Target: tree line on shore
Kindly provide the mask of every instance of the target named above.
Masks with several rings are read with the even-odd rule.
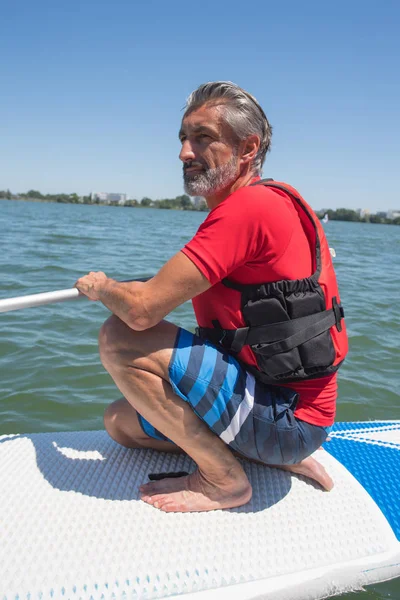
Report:
[[[321,219],[326,215],[328,215],[328,219],[333,221],[335,220],[340,221],[363,222],[386,224],[391,224],[400,225],[400,216],[392,219],[387,217],[385,213],[372,214],[374,213],[361,214],[357,211],[350,209],[340,208],[335,210],[330,209],[324,210],[316,211],[317,216]]]
[[[47,202],[70,203],[76,204],[80,203],[87,204],[108,205],[111,203],[100,200],[97,196],[93,199],[91,195],[81,196],[75,193],[69,194],[49,194],[43,195],[39,190],[30,190],[25,193],[14,194],[9,190],[0,190],[0,199],[33,200]],[[152,200],[151,198],[145,197],[140,200],[133,199],[127,200],[122,204],[112,203],[112,205],[131,207],[146,207],[166,209],[193,210],[208,210],[207,206],[203,203],[198,206],[195,206],[188,195],[184,194],[173,198],[168,198],[156,200]]]
[[[30,190],[26,193],[14,194],[9,190],[0,190],[0,199],[31,200],[64,203],[107,204],[97,198],[93,200],[90,195],[82,197],[75,193],[71,194],[48,194],[44,195],[36,190]],[[361,214],[357,211],[350,209],[340,208],[335,210],[327,209],[315,212],[321,220],[327,214],[330,221],[340,221],[363,222],[400,225],[400,216],[392,219],[386,217],[384,213],[372,214]],[[135,207],[147,207],[165,209],[194,210],[200,210],[207,211],[208,209],[206,205],[195,206],[188,195],[184,194],[171,199],[165,199],[155,200],[145,197],[140,200],[128,200],[123,204],[118,206]]]

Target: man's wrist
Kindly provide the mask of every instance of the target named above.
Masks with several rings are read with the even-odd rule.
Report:
[[[113,290],[117,285],[118,287],[118,282],[114,280],[111,278],[107,278],[103,283],[98,293],[99,300],[101,301],[104,299],[108,298],[113,295]]]

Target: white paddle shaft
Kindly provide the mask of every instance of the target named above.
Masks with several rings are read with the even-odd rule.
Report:
[[[77,288],[70,288],[72,289],[67,289],[17,297],[6,299],[0,299],[0,313],[12,311],[27,308],[40,306],[52,303],[67,301],[80,298],[85,296],[79,292]]]
[[[86,297],[85,295],[80,293],[77,288],[71,288],[62,290],[55,291],[23,296],[6,299],[0,299],[0,313],[13,311],[25,308],[35,307],[53,303],[68,301]],[[149,278],[138,278],[121,281],[121,283],[136,282],[145,282],[149,280]]]

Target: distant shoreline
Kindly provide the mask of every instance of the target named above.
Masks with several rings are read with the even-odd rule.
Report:
[[[87,196],[82,199],[77,196],[70,198],[65,194],[55,195],[55,197],[39,197],[29,196],[31,197],[13,195],[13,197],[7,197],[0,191],[0,200],[5,200],[21,202],[55,203],[64,204],[96,205],[99,206],[111,206],[123,208],[145,208],[182,210],[198,212],[205,212],[210,211],[205,203],[199,206],[195,206],[187,195],[179,196],[173,199],[152,200],[149,198],[145,198],[141,201],[133,200],[128,200],[124,203],[114,202],[108,202],[97,199],[93,201]]]
[[[128,201],[124,204],[103,202],[101,201],[92,202],[88,200],[84,201],[74,199],[69,201],[64,194],[54,198],[44,198],[15,196],[11,198],[7,198],[0,196],[0,200],[5,200],[23,202],[50,203],[73,204],[100,206],[112,206],[120,208],[145,208],[171,210],[179,210],[197,212],[209,212],[208,206],[195,207],[189,199],[190,205],[186,201],[187,196],[181,196],[174,199],[156,200],[156,201],[146,198],[145,204],[137,201]],[[373,223],[389,225],[400,225],[400,216],[392,219],[371,213],[362,217],[357,212],[351,209],[340,208],[336,210],[328,209],[318,210],[314,211],[321,221],[326,214],[328,214],[328,221],[341,221],[367,223]]]

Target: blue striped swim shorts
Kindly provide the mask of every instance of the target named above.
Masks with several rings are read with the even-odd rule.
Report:
[[[194,334],[179,328],[169,368],[170,382],[175,393],[191,406],[196,414],[207,424],[209,428],[234,450],[246,457],[272,465],[281,465],[298,463],[317,449],[327,438],[327,428],[310,424],[295,418],[294,411],[298,397],[296,392],[290,388],[268,385],[258,381],[249,373],[230,355]],[[169,440],[140,415],[139,421],[143,430],[148,436],[161,440]]]

